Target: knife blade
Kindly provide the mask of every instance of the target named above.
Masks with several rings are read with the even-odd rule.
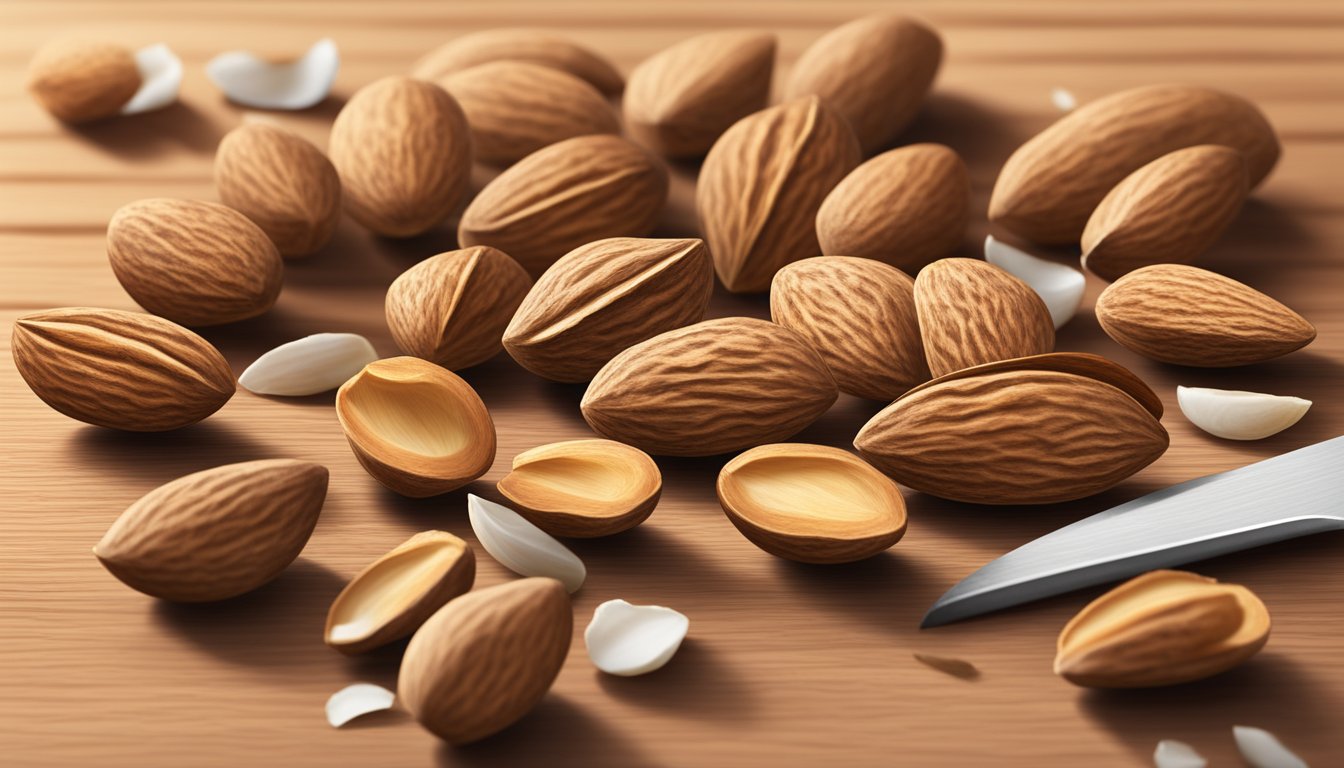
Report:
[[[1096,584],[1123,579],[1156,568],[1170,567],[1303,535],[1344,528],[1344,438],[1340,436],[1246,466],[1168,487],[1063,527],[1011,551],[969,575],[939,598],[924,616],[920,627],[936,626]]]

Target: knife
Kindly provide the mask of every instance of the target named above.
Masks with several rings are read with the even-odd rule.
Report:
[[[1163,489],[1079,521],[1030,542],[985,565],[948,590],[925,614],[920,627],[936,626],[1096,584],[1118,580],[1154,569],[1174,566],[1308,534],[1344,528],[1344,440],[1341,436],[1237,469],[1199,478]]]

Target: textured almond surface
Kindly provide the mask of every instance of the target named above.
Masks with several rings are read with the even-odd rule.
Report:
[[[182,327],[152,315],[97,308],[62,308],[27,314],[15,320],[11,340],[14,364],[35,394],[59,413],[93,425],[131,431],[166,431],[196,423],[221,408],[235,393],[234,377],[224,357],[206,340]]]
[[[1139,268],[1116,281],[1099,296],[1094,309],[1099,323],[1109,336],[1124,347],[1157,361],[1200,367],[1226,367],[1260,362],[1287,354],[1309,344],[1316,337],[1316,329],[1296,312],[1253,288],[1212,272],[1188,265],[1164,264]]]
[[[263,230],[239,212],[225,206],[204,201],[152,198],[127,204],[115,212],[107,229],[107,252],[114,274],[130,296],[148,311],[186,326],[209,326],[239,321],[263,314],[275,303],[281,289],[284,268],[279,252]]]
[[[503,341],[511,356],[530,371],[553,381],[586,382],[609,360],[624,349],[661,333],[699,321],[703,316],[713,288],[712,263],[702,241],[695,239],[610,238],[581,246],[558,260],[536,283],[505,330]]]
[[[1011,371],[946,381],[900,399],[880,412],[861,429],[854,442],[863,457],[898,482],[916,490],[951,500],[985,504],[1042,504],[1082,498],[1110,488],[1157,459],[1166,450],[1169,439],[1161,424],[1133,398],[1116,388],[1094,379],[1051,371]]]
[[[87,122],[116,115],[142,85],[142,79],[132,51],[120,46],[91,40],[70,38],[54,40],[41,47],[29,64],[27,87],[40,104],[59,120],[70,123]]]
[[[845,120],[814,97],[806,97],[761,111],[740,120],[719,138],[704,161],[696,187],[696,208],[701,228],[711,251],[720,281],[732,292],[762,292],[768,290],[773,274],[787,263],[822,254],[813,223],[824,196],[861,160],[858,144]]]
[[[436,80],[446,75],[490,62],[505,60],[531,62],[567,72],[588,82],[608,97],[620,93],[624,82],[622,76],[608,60],[588,49],[552,32],[534,29],[503,28],[485,30],[461,36],[439,47],[422,58],[414,68],[414,76],[425,80]]]
[[[877,261],[849,257],[829,256],[806,259],[786,266],[777,273],[771,286],[770,307],[772,320],[801,334],[825,360],[841,391],[871,399],[888,401],[929,378],[914,301],[914,281],[902,271]]]
[[[585,421],[599,434],[630,444],[656,455],[707,456],[788,438],[818,418],[837,399],[837,386],[825,363],[801,336],[786,328],[758,319],[734,317],[711,320],[656,336],[617,355],[597,373],[580,404]]]
[[[1161,263],[1191,263],[1218,239],[1240,210],[1250,188],[1244,160],[1239,151],[1219,145],[1201,145],[1169,153],[1135,171],[1108,193],[1089,219],[1082,236],[1083,266],[1105,279],[1113,280],[1139,267]]]

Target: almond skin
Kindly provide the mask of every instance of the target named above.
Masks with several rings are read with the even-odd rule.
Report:
[[[214,178],[221,201],[249,218],[263,230],[284,257],[308,255],[324,246],[331,238],[340,217],[341,184],[335,168],[322,152],[303,138],[289,131],[264,124],[247,124],[230,131],[220,143],[215,157]]]
[[[766,292],[776,271],[787,263],[822,254],[813,223],[825,196],[860,160],[859,146],[845,120],[814,97],[807,97],[763,110],[738,121],[718,139],[703,163],[696,189],[696,207],[701,228],[710,249],[720,281],[733,293]]]
[[[533,286],[504,332],[503,344],[513,358],[533,373],[556,382],[587,382],[620,351],[666,331],[698,322],[704,315],[713,287],[712,263],[702,241],[695,239],[610,238],[581,246],[558,260]]]
[[[1216,145],[1202,145],[1174,151],[1140,168],[1111,190],[1090,217],[1082,236],[1083,266],[1103,278],[1112,281],[1139,267],[1162,263],[1191,263],[1218,239],[1240,210],[1250,188],[1244,160],[1238,150]]]
[[[417,63],[413,71],[415,77],[433,81],[449,74],[491,62],[504,60],[530,62],[566,72],[586,81],[607,97],[621,94],[624,82],[619,72],[609,61],[593,52],[562,37],[541,30],[505,28],[480,31],[459,37],[430,52]]]
[[[535,279],[565,253],[594,240],[618,236],[642,237],[652,231],[668,194],[668,172],[653,155],[619,136],[595,135],[570,139],[542,148],[500,174],[473,199],[461,218],[458,235],[461,246],[490,245],[504,251],[520,262]]]
[[[168,431],[196,423],[221,408],[235,393],[235,382],[227,361],[209,342],[185,328],[152,315],[97,308],[63,308],[24,315],[15,321],[11,341],[15,366],[35,394],[55,410],[74,419],[101,427],[140,432]]]
[[[888,401],[930,377],[923,350],[914,299],[914,280],[898,269],[874,260],[826,255],[789,264],[777,273],[770,289],[771,320],[797,332],[817,350],[833,374],[841,391],[869,399]]]
[[[301,552],[316,524],[327,492],[328,470],[319,464],[288,459],[274,459],[227,465],[188,475],[151,491],[123,513],[94,548],[94,553],[108,571],[134,589],[155,597],[176,602],[198,602],[222,600],[252,591],[277,577]]]
[[[940,144],[916,144],[885,152],[863,163],[842,180],[823,201],[816,218],[816,232],[823,254],[875,258],[913,274],[930,262],[949,254],[962,243],[970,214],[970,182],[966,166],[954,150]]]
[[[896,15],[880,15],[859,19],[836,28],[814,42],[798,59],[784,88],[784,99],[792,99],[815,94],[851,124],[865,155],[870,154],[892,144],[917,113],[938,72],[942,56],[942,41],[934,30],[912,19]]]
[[[1196,267],[1174,264],[1161,264],[1136,269],[1109,286],[1098,298],[1094,309],[1101,327],[1113,340],[1132,351],[1158,361],[1197,367],[1226,367],[1256,363],[1282,356],[1307,345],[1316,337],[1316,329],[1300,315],[1275,300],[1235,280]]]
[[[732,317],[711,320],[664,333],[627,349],[607,363],[593,379],[580,405],[584,418],[598,434],[633,445],[654,455],[699,456],[721,454],[787,438],[807,426],[828,409],[838,396],[836,384],[824,361],[798,334],[779,325],[752,318]]]
[[[617,134],[621,130],[616,114],[603,95],[585,81],[566,72],[537,64],[515,61],[495,61],[443,76],[438,83],[456,99],[465,113],[471,130],[476,158],[492,165],[507,166],[541,148],[572,137],[593,134]]]
[[[396,279],[388,289],[385,310],[388,326],[399,349],[406,354],[434,362],[451,370],[459,370],[485,362],[502,350],[501,338],[508,323],[531,286],[531,279],[523,268],[505,253],[487,246],[476,246],[433,256],[413,266]]]
[[[445,91],[435,84],[402,77],[388,77],[360,89],[346,103],[332,125],[329,153],[343,184],[346,208],[355,219],[375,233],[392,237],[407,237],[420,234],[451,217],[469,188],[472,161],[472,146],[469,126],[460,105]]]
[[[1226,145],[1243,153],[1251,187],[1258,185],[1276,164],[1281,148],[1271,125],[1254,105],[1239,97],[1207,88],[1179,85],[1154,85],[1118,92],[1074,110],[1017,149],[1002,168],[988,206],[991,221],[1028,240],[1044,244],[1076,244],[1090,216],[1109,191],[1137,169],[1177,149],[1204,144]]]
[[[142,85],[142,79],[132,51],[120,46],[83,39],[59,39],[48,43],[38,50],[29,66],[27,88],[41,105],[59,120],[72,124],[89,122],[117,115]]]
[[[627,130],[636,141],[670,158],[694,158],[703,156],[723,132],[738,120],[767,106],[776,51],[776,36],[764,32],[727,31],[698,35],[660,52],[642,62],[632,73],[622,102]]]
[[[482,588],[452,600],[429,619],[412,637],[401,662],[397,695],[409,712],[428,730],[452,744],[463,745],[496,733],[523,717],[549,690],[569,651],[573,627],[571,602],[560,581],[536,576]]]
[[[963,368],[1001,360],[1051,352],[1054,345],[1054,326],[1047,307],[1036,292],[1019,279],[999,268],[978,260],[953,258],[939,260],[921,270],[915,281],[915,301],[927,361],[933,376],[941,376]]]
[[[244,215],[226,206],[202,201],[154,198],[126,204],[113,215],[107,230],[107,248],[112,270],[129,295],[148,311],[186,326],[211,326],[239,321],[263,314],[276,302],[283,281],[283,263],[279,252],[263,230]]]

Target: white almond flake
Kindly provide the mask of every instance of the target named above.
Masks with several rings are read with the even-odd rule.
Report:
[[[1233,731],[1235,740],[1242,757],[1254,768],[1308,768],[1308,764],[1282,744],[1274,735],[1263,729],[1244,726],[1234,726]]]
[[[663,606],[637,606],[619,598],[605,602],[598,606],[584,636],[590,658],[601,671],[618,676],[632,676],[645,674],[663,667],[678,650],[688,631],[689,619],[684,614]]]
[[[1069,112],[1073,110],[1077,107],[1077,101],[1074,95],[1068,90],[1061,88],[1054,88],[1051,92],[1051,100],[1053,105],[1059,110],[1063,112]]]
[[[1024,281],[1042,298],[1048,309],[1056,329],[1061,327],[1074,317],[1081,303],[1086,281],[1082,272],[1064,265],[1034,256],[997,240],[992,235],[986,237],[984,248],[986,261],[1006,271]]]
[[[1188,744],[1177,740],[1162,740],[1158,744],[1154,753],[1154,761],[1156,768],[1206,768],[1207,760]]]
[[[1221,438],[1236,440],[1258,440],[1274,435],[1296,424],[1308,411],[1313,402],[1301,398],[1250,392],[1177,386],[1178,406],[1189,421],[1204,431]]]
[[[161,109],[170,105],[177,100],[183,73],[182,61],[164,44],[157,44],[137,50],[135,58],[142,82],[141,87],[121,109],[122,115],[132,115]]]
[[[267,109],[298,110],[314,106],[327,97],[339,67],[339,52],[331,39],[323,39],[312,46],[303,57],[291,63],[277,64],[266,61],[247,51],[231,51],[215,57],[205,66],[208,77],[233,102],[247,106]]]
[[[350,721],[365,714],[390,709],[393,705],[395,696],[392,691],[377,685],[366,683],[355,683],[337,692],[328,699],[326,705],[326,714],[329,724],[335,728],[339,728]]]
[[[308,336],[282,345],[265,353],[246,369],[239,378],[239,384],[250,391],[261,395],[300,396],[311,395],[335,389],[362,370],[368,364],[378,359],[378,355],[368,340],[361,335],[345,333],[322,333]]]
[[[562,582],[568,592],[573,593],[581,587],[586,577],[586,569],[582,561],[568,548],[514,511],[500,504],[469,494],[468,499],[469,520],[476,537],[488,553],[507,568],[523,576],[541,576],[554,578]]]

